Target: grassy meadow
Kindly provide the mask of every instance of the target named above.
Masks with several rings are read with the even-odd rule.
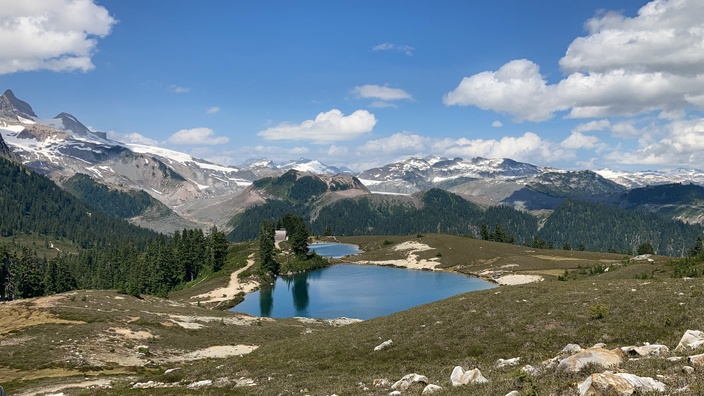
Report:
[[[394,237],[339,237],[340,242],[359,244],[366,252],[353,257],[358,262],[402,259],[408,254],[393,247],[412,240],[433,248],[415,253],[422,259],[437,259],[440,268],[468,274],[490,273],[539,274],[545,281],[466,293],[384,317],[338,327],[326,321],[276,320],[254,318],[195,305],[189,297],[224,284],[225,275],[215,276],[171,295],[169,300],[146,296],[140,299],[107,291],[81,291],[37,299],[0,304],[0,384],[12,395],[62,392],[66,395],[161,395],[182,394],[205,395],[388,395],[391,386],[374,386],[375,380],[387,379],[392,383],[409,373],[420,373],[444,388],[442,395],[504,395],[515,389],[522,395],[577,395],[576,384],[603,367],[588,366],[577,374],[546,370],[533,377],[519,371],[524,364],[540,367],[570,342],[586,347],[602,342],[609,348],[647,343],[668,345],[671,356],[685,356],[684,362],[658,358],[625,359],[617,370],[656,378],[667,385],[669,393],[688,386],[681,394],[704,394],[704,378],[701,367],[693,376],[681,373],[687,356],[704,351],[673,352],[686,329],[704,330],[704,283],[702,278],[674,278],[669,258],[634,261],[620,255],[587,252],[535,249],[446,235],[429,234]],[[466,369],[478,367],[490,383],[453,388],[449,376],[458,364]],[[187,360],[192,353],[213,347],[235,345],[259,346],[250,354]],[[495,368],[496,360],[521,357],[519,367]],[[137,389],[132,386],[151,380],[164,387]],[[377,352],[374,347],[391,338],[393,346]],[[423,388],[415,385],[403,394],[420,395]],[[240,267],[240,259],[233,259],[228,271]],[[192,384],[205,380],[213,382],[199,389]],[[242,252],[242,257],[256,250],[252,247]],[[111,387],[84,387],[91,383]]]

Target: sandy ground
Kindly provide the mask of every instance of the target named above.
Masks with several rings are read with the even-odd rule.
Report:
[[[399,251],[408,252],[405,260],[404,259],[356,262],[361,264],[380,265],[390,265],[412,269],[423,270],[437,270],[436,267],[439,263],[437,258],[425,259],[419,259],[416,253],[423,251],[432,250],[435,249],[425,244],[413,241],[407,241],[396,246],[392,249]]]
[[[517,274],[510,274],[504,275],[495,280],[501,285],[516,285],[537,282],[543,281],[545,279],[539,275]]]
[[[243,291],[246,294],[250,293],[258,289],[260,283],[253,281],[242,282],[238,277],[239,274],[247,269],[254,264],[254,253],[249,255],[246,266],[232,273],[228,285],[224,287],[216,289],[210,292],[191,297],[192,300],[196,300],[202,303],[213,303],[231,300],[238,294]]]

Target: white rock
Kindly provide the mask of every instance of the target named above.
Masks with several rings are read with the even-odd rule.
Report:
[[[376,387],[386,387],[391,385],[391,383],[389,379],[387,378],[384,378],[380,379],[374,379],[373,382],[373,386]]]
[[[391,346],[393,343],[394,342],[390,339],[386,341],[385,341],[379,345],[374,348],[374,351],[380,351],[386,348]]]
[[[425,395],[434,394],[442,391],[443,389],[442,387],[437,385],[432,384],[428,384],[423,390],[421,395]]]
[[[494,366],[497,368],[502,368],[515,366],[519,364],[521,358],[519,357],[515,357],[517,358],[503,359],[498,359]]]
[[[658,344],[648,344],[641,346],[632,346],[622,347],[621,350],[625,353],[631,356],[638,356],[642,357],[655,356],[660,356],[669,353],[669,349],[667,346]]]
[[[690,375],[694,373],[695,371],[694,367],[688,366],[683,366],[682,371],[686,374],[690,374]]]
[[[171,368],[173,369],[169,369],[165,370],[164,375],[169,374],[179,370],[181,370],[181,368]]]
[[[638,391],[639,393],[656,392],[665,392],[665,384],[650,377],[641,377],[628,373],[615,373],[608,371],[603,372],[590,375],[584,382],[578,384],[578,389],[581,396],[592,395],[631,395]]]
[[[510,392],[505,395],[506,396],[520,396],[520,393],[518,391],[514,390]]]
[[[574,354],[579,352],[583,350],[578,344],[567,344],[560,352],[559,354]]]
[[[704,354],[700,354],[696,355],[693,355],[688,357],[688,361],[692,366],[697,367],[704,368]]]
[[[392,385],[391,388],[393,390],[405,391],[412,385],[418,383],[428,384],[428,378],[422,375],[417,374],[413,373],[405,376],[401,379]]]
[[[212,385],[212,380],[204,380],[200,381],[194,382],[186,386],[190,389],[195,389],[203,387]]]
[[[590,348],[605,348],[606,346],[606,344],[604,343],[598,343],[594,345]]]
[[[616,351],[598,348],[594,349],[590,348],[577,353],[561,360],[558,365],[558,370],[563,370],[573,372],[578,372],[587,364],[592,363],[600,365],[606,368],[618,366],[621,362],[621,350]]]
[[[521,368],[521,371],[531,376],[536,376],[540,374],[540,369],[531,365],[526,365]]]
[[[704,332],[697,330],[687,330],[681,339],[679,343],[675,349],[676,351],[685,349],[689,349],[693,350],[704,344]]]
[[[393,391],[389,393],[389,396],[400,396],[403,394],[399,391]]]
[[[489,381],[481,374],[480,370],[476,368],[471,370],[466,371],[460,366],[456,366],[453,370],[450,378],[453,386],[459,386],[478,383],[485,383]]]

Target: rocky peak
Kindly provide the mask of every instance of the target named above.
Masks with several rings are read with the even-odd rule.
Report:
[[[88,136],[91,132],[88,128],[79,121],[72,115],[68,113],[62,112],[53,118],[61,121],[63,125],[63,130],[69,130],[80,136]]]
[[[18,99],[10,89],[7,89],[0,97],[0,117],[4,117],[13,118],[19,116],[30,119],[37,117],[32,108],[28,103]]]
[[[0,136],[0,157],[11,158],[13,158],[13,152],[3,139],[1,133]]]

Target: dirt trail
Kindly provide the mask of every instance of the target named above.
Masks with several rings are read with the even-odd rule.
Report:
[[[259,283],[255,281],[250,281],[242,282],[238,277],[239,274],[248,269],[255,263],[254,254],[253,253],[248,256],[247,265],[231,274],[229,282],[227,286],[210,291],[210,292],[191,297],[191,300],[196,300],[202,303],[214,303],[231,300],[236,297],[236,295],[243,291],[246,294],[250,293],[259,287]]]

